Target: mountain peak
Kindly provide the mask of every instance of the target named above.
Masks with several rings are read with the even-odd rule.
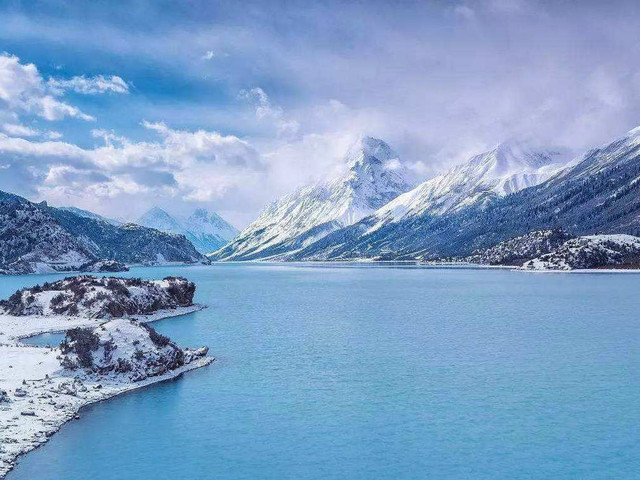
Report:
[[[157,206],[154,206],[147,211],[135,222],[140,225],[171,233],[181,233],[181,229],[180,226],[176,220],[164,210]]]
[[[169,215],[166,211],[161,208],[157,206],[153,206],[144,214],[147,215],[164,215],[169,216]]]
[[[478,174],[487,179],[505,178],[516,174],[531,173],[547,167],[557,167],[569,160],[569,152],[560,148],[544,148],[536,146],[532,143],[521,140],[509,140],[499,144],[490,150],[472,157],[468,163],[456,168],[467,170],[469,174]]]
[[[212,217],[217,216],[216,214],[208,211],[207,209],[200,207],[201,208],[197,208],[192,212],[191,216],[192,218],[207,219],[211,216]]]
[[[349,166],[350,169],[358,168],[366,164],[376,163],[383,164],[398,157],[387,143],[380,139],[368,136],[360,136],[349,148],[345,156],[345,161]]]

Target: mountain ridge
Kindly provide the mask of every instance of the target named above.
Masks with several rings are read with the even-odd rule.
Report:
[[[335,232],[291,256],[288,260],[344,260],[365,258],[374,259],[436,259],[440,257],[469,255],[476,249],[489,247],[509,238],[537,230],[561,228],[574,235],[585,235],[603,232],[639,235],[640,229],[640,133],[637,129],[606,145],[589,151],[553,174],[549,179],[539,184],[502,197],[494,197],[442,215],[425,213],[386,223],[376,228],[378,219],[372,215],[355,224]]]

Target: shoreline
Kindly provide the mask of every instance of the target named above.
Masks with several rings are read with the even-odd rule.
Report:
[[[394,266],[392,265],[429,269],[457,269],[480,270],[507,270],[520,272],[535,273],[580,274],[610,274],[614,273],[629,274],[640,274],[640,268],[636,269],[628,268],[601,268],[564,270],[544,269],[539,270],[533,269],[525,269],[520,266],[514,265],[492,265],[480,264],[447,262],[439,263],[422,263],[416,260],[375,260],[359,259],[361,260],[311,261],[299,261],[251,260],[243,261],[239,260],[229,261],[212,261],[211,266],[217,265],[229,265],[236,264],[276,266],[316,266],[320,267],[325,266],[329,267],[333,266],[354,267],[367,266],[376,267]]]
[[[82,372],[65,373],[56,357],[56,349],[23,344],[21,340],[45,333],[59,333],[73,327],[95,327],[105,323],[105,319],[78,318],[58,316],[49,317],[41,316],[14,317],[0,314],[0,390],[6,390],[10,402],[0,402],[0,479],[4,478],[15,466],[21,457],[44,444],[67,422],[77,417],[81,409],[88,405],[107,400],[123,393],[177,378],[185,373],[211,364],[216,358],[208,356],[199,357],[176,369],[157,376],[149,377],[139,382],[126,381],[114,374],[99,376],[86,374]],[[195,304],[188,307],[180,307],[174,310],[162,310],[149,315],[129,316],[143,324],[188,314],[204,309],[205,305]],[[16,389],[25,390],[25,395],[16,396]],[[49,323],[48,328],[38,324]]]

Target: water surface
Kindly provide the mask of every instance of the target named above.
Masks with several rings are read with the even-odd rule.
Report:
[[[124,275],[157,278],[168,275],[183,275],[198,283],[197,300],[210,306],[207,310],[157,323],[153,326],[182,345],[208,345],[218,362],[178,379],[117,397],[85,409],[80,420],[67,424],[45,446],[27,455],[7,478],[11,480],[54,479],[79,480],[134,479],[370,479],[374,478],[495,479],[640,479],[640,372],[639,275],[538,275],[512,271],[361,266],[248,265],[226,264],[204,267],[139,268]],[[0,279],[0,296],[6,297],[19,287],[52,279],[49,275]]]

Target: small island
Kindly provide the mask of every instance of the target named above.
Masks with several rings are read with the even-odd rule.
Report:
[[[43,444],[66,422],[75,418],[83,406],[138,388],[175,377],[187,371],[207,365],[214,360],[203,346],[195,349],[181,348],[146,323],[192,312],[204,307],[193,303],[195,285],[182,277],[169,277],[154,281],[131,278],[79,276],[20,290],[0,303],[0,479],[14,466],[17,457]],[[66,331],[64,341],[56,348],[37,347],[24,344],[20,340],[37,334]]]

